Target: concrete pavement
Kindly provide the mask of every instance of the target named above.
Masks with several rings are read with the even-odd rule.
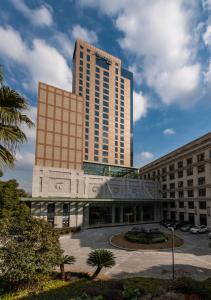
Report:
[[[86,265],[86,261],[89,252],[94,249],[101,248],[112,250],[116,258],[116,265],[111,269],[106,269],[103,271],[104,275],[115,278],[122,278],[138,276],[148,277],[171,278],[172,260],[171,250],[151,251],[144,250],[134,251],[128,251],[115,248],[109,244],[110,237],[116,234],[129,229],[134,226],[123,226],[119,227],[109,227],[85,230],[71,235],[61,237],[60,240],[62,248],[64,249],[66,254],[70,254],[76,256],[77,262],[71,266],[66,266],[67,271],[69,269],[76,271],[92,272],[94,270]],[[174,233],[183,238],[185,242],[183,246],[175,250],[175,268],[177,276],[190,276],[195,279],[202,280],[211,277],[211,249],[208,245],[209,240],[208,239],[207,234],[199,235],[193,235],[189,233],[183,233],[178,230]],[[159,227],[159,225],[151,224],[143,226],[146,228],[155,227]],[[166,229],[161,227],[164,232]]]

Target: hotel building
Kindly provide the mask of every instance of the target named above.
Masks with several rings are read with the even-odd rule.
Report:
[[[211,132],[205,135],[185,145],[150,163],[140,169],[140,177],[143,179],[154,180],[160,184],[162,198],[166,201],[163,202],[163,217],[167,219],[186,220],[193,224],[207,225],[211,229]]]
[[[84,113],[84,126],[85,130],[84,135],[84,160],[89,162],[106,163],[113,165],[120,165],[128,167],[133,166],[133,113],[133,74],[129,71],[123,68],[121,60],[79,39],[76,42],[73,57],[73,83],[72,92],[84,98],[84,104],[85,108]]]
[[[38,108],[35,164],[33,170],[32,198],[22,199],[30,204],[32,216],[44,218],[55,227],[85,227],[114,224],[149,222],[158,222],[162,217],[162,200],[159,193],[158,183],[151,180],[139,180],[139,168],[133,168],[133,86],[133,74],[122,67],[121,60],[81,40],[76,40],[73,58],[73,82],[72,93],[40,82],[38,88]]]

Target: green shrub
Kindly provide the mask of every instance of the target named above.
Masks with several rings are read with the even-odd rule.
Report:
[[[152,243],[161,243],[166,241],[166,237],[165,236],[162,236],[158,237],[152,238]]]
[[[205,300],[210,300],[211,298],[210,292],[205,286],[203,282],[198,282],[190,278],[186,278],[179,278],[174,281],[170,284],[170,290],[173,290],[179,293],[188,294],[195,294]]]
[[[123,289],[122,294],[122,298],[125,300],[138,300],[140,295],[141,294],[139,289],[137,288],[126,286],[124,286]]]
[[[81,229],[81,227],[69,227],[65,228],[55,228],[55,231],[58,232],[59,235],[63,235],[70,234],[72,231],[72,233],[79,232]]]
[[[132,232],[127,232],[124,237],[125,237],[125,239],[131,242],[143,244],[159,243],[167,241],[166,240],[166,236],[162,233],[142,233],[136,234],[138,233],[133,234]]]

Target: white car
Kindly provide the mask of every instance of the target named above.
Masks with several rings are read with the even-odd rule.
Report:
[[[200,225],[196,226],[193,226],[190,230],[190,232],[194,234],[199,233],[206,233],[208,230],[206,226],[204,225]]]

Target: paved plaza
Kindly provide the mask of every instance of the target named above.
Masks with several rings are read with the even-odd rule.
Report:
[[[172,257],[171,250],[150,251],[148,250],[130,251],[122,250],[115,248],[109,244],[110,237],[123,231],[126,231],[134,226],[122,226],[120,227],[110,227],[84,230],[80,232],[70,235],[61,237],[60,242],[66,254],[70,254],[76,256],[77,262],[71,266],[66,266],[66,269],[89,272],[94,270],[86,265],[86,260],[89,252],[94,249],[101,248],[112,250],[116,258],[116,265],[111,269],[104,270],[104,275],[115,278],[122,278],[138,276],[148,277],[171,278],[172,262]],[[183,233],[178,230],[175,233],[185,241],[183,246],[175,250],[175,264],[176,276],[191,276],[195,279],[202,280],[211,277],[211,249],[208,245],[209,242],[207,234],[195,235],[188,233]],[[147,228],[161,227],[158,225],[153,224],[143,226]],[[167,230],[162,227],[163,232]]]

